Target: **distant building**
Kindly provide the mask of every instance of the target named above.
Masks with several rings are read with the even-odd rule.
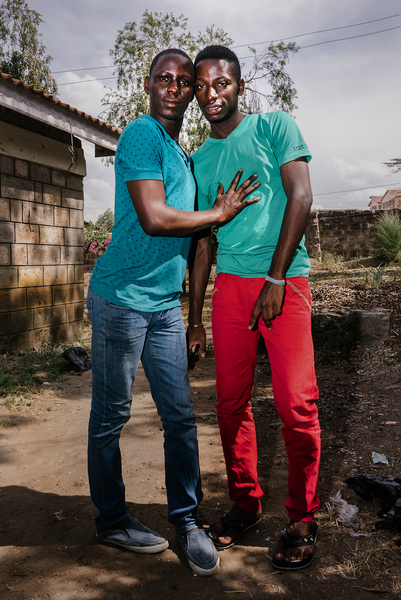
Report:
[[[370,199],[369,207],[371,211],[380,210],[382,210],[382,196],[371,196]]]
[[[401,208],[401,190],[387,190],[383,196],[371,196],[370,199],[369,207],[371,211],[382,210],[393,210],[397,208]]]

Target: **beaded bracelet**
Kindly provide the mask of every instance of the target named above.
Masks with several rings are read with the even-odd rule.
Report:
[[[201,323],[198,324],[190,325],[187,326],[190,327],[194,328],[203,327],[203,324]]]
[[[281,286],[285,286],[286,282],[286,280],[284,279],[277,279],[273,278],[268,275],[265,278],[265,280],[277,285]]]

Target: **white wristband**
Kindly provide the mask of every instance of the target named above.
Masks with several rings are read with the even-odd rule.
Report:
[[[265,280],[277,285],[281,286],[285,286],[286,282],[286,280],[284,279],[277,279],[273,278],[268,275],[266,275]]]

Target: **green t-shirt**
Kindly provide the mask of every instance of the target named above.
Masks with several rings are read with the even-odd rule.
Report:
[[[287,202],[287,198],[283,188],[280,172],[281,165],[304,156],[309,163],[311,156],[300,131],[293,118],[285,112],[277,111],[271,113],[247,115],[230,135],[224,139],[214,139],[209,137],[205,142],[192,156],[198,189],[198,210],[208,210],[213,204],[217,195],[218,183],[222,183],[226,192],[238,169],[243,168],[243,174],[240,183],[256,172],[261,185],[250,197],[261,196],[261,201],[248,207],[230,223],[220,228],[217,236],[219,241],[216,272],[222,272],[250,278],[266,276],[277,244]],[[310,264],[303,238],[294,256],[287,273],[288,277],[307,276],[310,268]]]
[[[156,312],[180,306],[180,297],[191,244],[191,236],[152,236],[145,233],[140,223],[127,187],[127,182],[137,180],[154,180],[163,182],[167,205],[182,211],[194,211],[196,188],[190,159],[159,122],[148,115],[143,115],[126,126],[120,137],[115,158],[115,221],[111,242],[106,251],[96,262],[90,282],[92,289],[100,296],[111,303],[144,312]]]

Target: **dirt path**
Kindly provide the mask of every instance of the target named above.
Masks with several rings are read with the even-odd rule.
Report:
[[[286,521],[283,505],[286,498],[286,478],[287,464],[279,423],[272,398],[269,363],[265,355],[259,357],[253,403],[258,434],[260,481],[265,492],[263,517],[260,526],[244,536],[242,544],[220,554],[221,568],[214,578],[200,578],[192,575],[167,520],[162,444],[162,430],[141,368],[133,388],[132,418],[123,431],[122,450],[127,497],[133,513],[170,540],[170,548],[162,554],[153,556],[139,555],[100,545],[94,537],[94,509],[89,496],[86,466],[86,434],[91,392],[91,372],[69,376],[66,381],[41,387],[31,399],[10,411],[5,405],[0,405],[0,515],[0,598],[6,600],[75,600],[86,598],[97,600],[154,599],[182,600],[194,597],[210,600],[225,598],[266,598],[278,595],[309,600],[345,598],[361,600],[373,598],[372,590],[400,594],[400,550],[394,544],[397,533],[371,531],[378,505],[361,501],[342,481],[355,471],[400,476],[399,426],[384,426],[383,421],[400,421],[401,365],[390,357],[392,350],[383,346],[375,349],[361,349],[347,365],[319,368],[318,375],[321,392],[319,407],[323,431],[323,446],[320,494],[323,508],[340,488],[344,497],[360,507],[361,530],[368,537],[350,538],[348,529],[338,524],[331,509],[319,513],[320,535],[315,559],[310,569],[296,573],[280,574],[272,570],[270,558],[278,536]],[[191,376],[192,393],[197,415],[204,497],[200,511],[206,525],[229,508],[224,465],[216,418],[213,358],[207,358]],[[390,466],[372,466],[371,455],[372,450],[388,455]]]

